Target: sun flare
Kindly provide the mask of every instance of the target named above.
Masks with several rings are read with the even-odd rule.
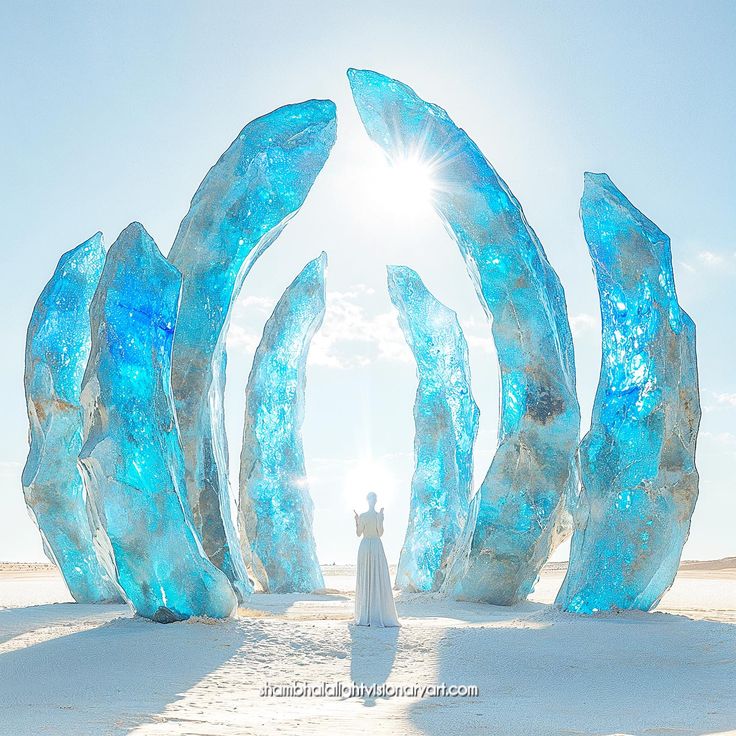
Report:
[[[417,156],[399,158],[393,162],[386,164],[388,171],[386,172],[384,185],[386,196],[401,203],[405,206],[413,209],[426,207],[431,204],[432,197],[435,185],[431,166]]]
[[[432,164],[417,153],[408,153],[388,161],[380,151],[371,146],[371,151],[366,151],[365,161],[360,170],[360,175],[366,200],[374,207],[400,217],[426,216],[432,209],[432,200],[437,187],[437,182]]]
[[[346,504],[350,509],[362,512],[366,507],[366,494],[372,491],[378,495],[378,508],[390,506],[394,490],[394,478],[391,472],[382,462],[370,457],[365,457],[358,460],[355,464],[348,468],[344,478],[343,489]]]

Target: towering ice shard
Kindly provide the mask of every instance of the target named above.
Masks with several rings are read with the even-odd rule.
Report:
[[[433,179],[433,204],[456,241],[481,300],[493,322],[493,332],[501,373],[501,416],[498,448],[485,480],[472,502],[463,538],[453,556],[443,589],[454,596],[508,605],[526,596],[532,589],[542,564],[567,531],[567,504],[577,485],[576,454],[579,431],[579,409],[576,395],[573,347],[562,286],[516,199],[467,134],[455,125],[443,109],[422,100],[406,85],[371,71],[350,70],[348,74],[358,111],[370,137],[382,147],[392,162],[405,160],[425,162]]]
[[[396,584],[400,589],[413,592],[438,590],[444,580],[448,558],[458,539],[466,521],[472,485],[473,447],[477,433],[479,413],[471,392],[467,344],[455,312],[432,296],[415,270],[402,266],[388,266],[388,288],[391,299],[398,312],[400,326],[415,357],[419,381],[414,408],[415,428],[415,470],[413,475],[408,527],[396,574]]]
[[[243,556],[231,516],[227,449],[223,413],[223,397],[226,361],[225,342],[232,304],[254,262],[268,247],[302,205],[336,138],[335,106],[331,101],[312,100],[278,109],[248,124],[203,180],[180,227],[168,258],[183,275],[182,297],[174,345],[172,381],[187,469],[187,490],[194,518],[208,557],[227,574],[241,598],[250,591]]]
[[[52,277],[43,290],[34,308],[27,332],[25,364],[25,388],[30,429],[30,449],[22,478],[25,500],[39,527],[46,553],[58,566],[73,598],[81,604],[120,600],[119,590],[98,561],[93,544],[93,537],[86,511],[82,479],[76,464],[77,455],[82,445],[82,409],[80,405],[81,382],[90,348],[89,306],[103,268],[105,256],[101,232],[63,255]]]
[[[128,225],[110,249],[91,308],[92,347],[81,390],[85,416],[85,441],[79,456],[88,494],[89,513],[95,530],[98,553],[110,574],[115,575],[128,600],[139,614],[163,623],[195,616],[227,617],[236,606],[236,597],[226,577],[206,557],[194,529],[186,498],[183,460],[170,382],[172,344],[182,277],[160,254],[157,247],[140,224]]]
[[[586,174],[580,215],[598,283],[602,322],[602,362],[590,429],[580,448],[582,488],[575,513],[575,525],[568,572],[556,602],[568,611],[586,613],[615,609],[649,609],[657,603],[674,579],[698,494],[698,475],[695,465],[695,450],[700,414],[694,323],[679,305],[675,289],[669,238],[626,199],[605,174]]]
[[[319,257],[309,262],[282,295],[266,325],[255,355],[246,390],[246,410],[240,473],[240,523],[243,536],[251,541],[253,573],[265,591],[275,593],[309,592],[325,588],[312,531],[313,509],[305,468],[301,432],[304,416],[307,355],[312,338],[322,322],[325,310],[325,280],[326,254],[322,253]]]

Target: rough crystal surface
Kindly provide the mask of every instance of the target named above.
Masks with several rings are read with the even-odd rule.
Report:
[[[307,356],[311,340],[323,320],[325,309],[325,280],[326,254],[322,253],[319,257],[309,262],[285,291],[267,322],[255,355],[246,390],[246,408],[240,474],[240,505],[239,516],[243,537],[251,541],[253,573],[265,591],[275,593],[309,592],[325,588],[316,552],[312,528],[313,510],[305,467],[301,432],[304,416]]]
[[[163,257],[142,226],[135,222],[125,229],[110,249],[90,310],[92,344],[81,392],[85,415],[85,440],[78,458],[87,489],[87,501],[99,556],[139,615],[165,622],[196,616],[227,617],[236,605],[236,597],[225,575],[207,559],[194,529],[186,498],[183,455],[180,443],[170,381],[172,344],[182,277]]]
[[[34,308],[27,332],[25,364],[25,387],[30,429],[30,448],[22,479],[26,503],[38,525],[46,553],[58,566],[73,598],[81,604],[121,600],[119,590],[97,559],[85,504],[83,482],[75,461],[82,444],[83,415],[80,400],[81,383],[90,348],[89,306],[102,271],[105,255],[101,232],[97,234],[62,256],[52,277],[43,290]]]
[[[437,591],[444,580],[448,558],[458,539],[466,521],[472,486],[473,448],[477,433],[479,413],[471,392],[467,344],[455,312],[435,298],[415,271],[405,266],[388,266],[388,288],[391,299],[398,312],[399,323],[415,358],[419,380],[414,407],[415,431],[415,468],[412,484],[408,526],[396,573],[396,585],[404,591]]]
[[[602,322],[602,363],[590,429],[580,447],[582,487],[576,510],[569,568],[556,602],[568,611],[586,613],[616,609],[651,609],[673,582],[698,494],[698,475],[695,465],[695,448],[700,415],[694,323],[677,302],[669,238],[627,200],[604,173],[586,175],[580,213],[598,284]]]
[[[223,412],[226,357],[225,342],[231,307],[252,264],[278,236],[291,217],[298,211],[326,160],[336,136],[335,105],[330,101],[315,100],[285,106],[249,123],[206,176],[194,196],[190,210],[182,222],[168,258],[183,275],[181,303],[174,344],[172,381],[187,469],[187,489],[193,515],[208,557],[227,574],[242,599],[251,589],[242,552],[249,547],[246,539],[239,542],[231,514],[227,448]]]
[[[493,333],[501,373],[501,416],[498,448],[485,480],[471,502],[468,522],[452,559],[443,591],[459,597],[507,605],[525,597],[532,589],[542,564],[567,532],[569,517],[566,507],[577,485],[576,451],[579,433],[579,409],[575,389],[574,354],[563,289],[518,201],[466,133],[455,125],[444,110],[421,99],[406,85],[371,71],[350,70],[348,74],[357,108],[370,137],[382,147],[391,161],[420,160],[429,167],[433,180],[433,204],[459,246],[480,299],[493,321]]]

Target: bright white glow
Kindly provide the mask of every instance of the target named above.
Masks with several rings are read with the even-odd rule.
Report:
[[[384,189],[386,197],[397,201],[404,207],[414,210],[424,208],[431,204],[432,195],[434,184],[431,167],[417,157],[403,158],[387,164],[388,170],[385,175]]]
[[[343,493],[349,508],[361,513],[367,509],[366,495],[371,491],[376,493],[378,497],[377,508],[390,507],[393,498],[395,481],[390,471],[380,462],[368,456],[360,459],[348,469],[345,475]]]
[[[433,193],[437,187],[431,164],[415,154],[410,154],[388,161],[377,146],[370,144],[370,148],[363,148],[360,152],[362,161],[355,173],[359,178],[362,201],[372,209],[389,214],[397,218],[431,217]]]

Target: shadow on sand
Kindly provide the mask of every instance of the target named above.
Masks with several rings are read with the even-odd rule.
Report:
[[[459,601],[447,598],[435,593],[409,593],[401,592],[395,599],[397,609],[400,619],[438,619],[451,626],[455,622],[491,624],[497,622],[507,622],[513,619],[522,619],[536,616],[551,609],[547,604],[531,601],[525,601],[513,607],[503,607],[468,601]]]
[[[379,685],[386,682],[394,665],[399,639],[400,628],[381,628],[358,626],[350,624],[351,650],[350,675],[352,683],[365,686]],[[368,693],[362,700],[364,706],[371,707],[376,704],[376,697]]]
[[[301,661],[317,666],[314,676],[328,680],[347,675],[345,656],[350,656],[350,679],[370,686],[390,681],[398,683],[478,685],[477,698],[429,698],[401,703],[366,697],[353,703],[372,708],[376,727],[384,715],[410,720],[416,730],[429,736],[471,735],[528,736],[587,734],[658,734],[699,735],[736,729],[736,625],[661,613],[631,613],[593,618],[562,614],[548,606],[530,603],[513,608],[402,599],[398,607],[405,623],[401,630],[348,626],[339,621],[323,625],[244,620],[210,624],[194,622],[164,626],[131,617],[113,618],[122,607],[80,607],[69,604],[0,611],[0,636],[12,649],[0,655],[0,734],[76,733],[122,735],[141,725],[153,722],[205,677],[222,668],[222,685],[237,705],[243,687],[252,687],[263,672],[285,681],[300,674]],[[353,725],[350,703],[340,707],[317,699],[306,709],[320,726],[336,716]],[[279,703],[278,720],[291,713],[296,728],[306,705]],[[271,602],[272,609],[286,612],[300,600],[309,605],[311,597]],[[217,686],[201,701],[203,709],[224,699]],[[67,635],[64,629],[81,621],[92,628]],[[400,726],[399,720],[386,722],[385,727]]]
[[[545,606],[536,614],[515,619],[516,609],[485,608],[508,620],[477,627],[447,630],[438,642],[437,683],[478,685],[480,697],[420,701],[411,707],[411,722],[427,735],[444,736],[453,733],[516,736],[559,734],[658,734],[699,735],[736,729],[736,625],[692,619],[672,614],[631,612],[603,617],[585,617],[563,614]]]
[[[242,616],[251,617],[263,614],[272,616],[287,617],[296,620],[300,618],[346,619],[350,617],[351,613],[343,608],[345,603],[350,600],[349,596],[339,593],[328,593],[302,593],[288,594],[256,593],[239,609]],[[319,606],[318,613],[314,608],[310,608],[310,604],[315,604]]]
[[[127,605],[113,604],[100,605],[65,603],[43,604],[18,608],[8,608],[0,610],[0,645],[15,638],[40,629],[52,629],[56,627],[67,627],[72,620],[76,624],[88,624],[90,628],[121,616],[129,615],[130,611]]]
[[[149,721],[183,693],[234,655],[245,640],[245,630],[234,621],[212,625],[194,621],[163,626],[146,620],[127,616],[108,621],[87,630],[66,635],[55,631],[56,637],[0,654],[0,734],[76,733],[125,734],[136,726]],[[9,621],[26,619],[26,630],[29,615],[48,624],[78,623],[78,606],[68,604],[12,609],[0,612],[0,637]],[[109,606],[95,606],[100,615],[115,615]]]

